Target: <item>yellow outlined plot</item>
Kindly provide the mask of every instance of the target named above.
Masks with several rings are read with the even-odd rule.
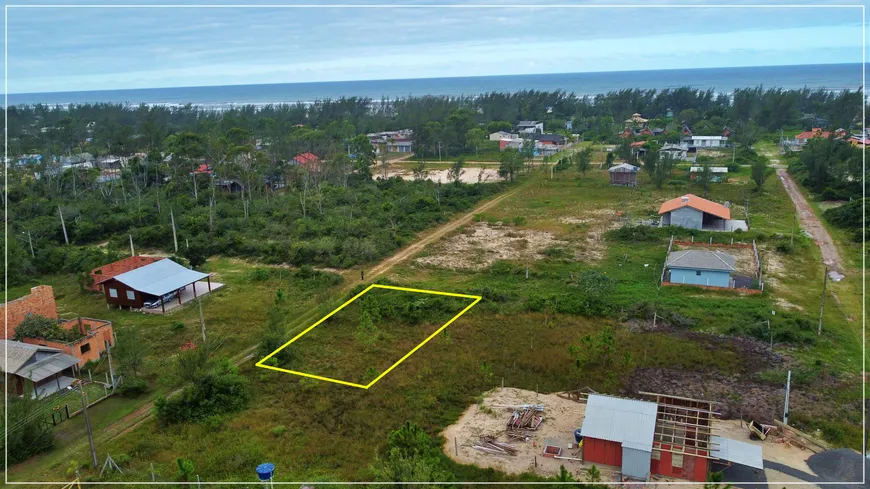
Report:
[[[436,336],[480,301],[483,297],[479,296],[430,290],[373,284],[368,287],[316,322],[298,334],[283,345],[259,361],[255,365],[262,368],[335,383],[364,389],[368,389]],[[263,364],[269,359],[288,346],[365,294],[375,288],[417,293],[473,299],[475,300],[462,310],[388,368],[369,383],[365,385],[313,374],[291,370]]]

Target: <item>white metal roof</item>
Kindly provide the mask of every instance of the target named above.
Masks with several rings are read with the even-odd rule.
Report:
[[[639,167],[625,163],[621,163],[612,167],[607,170],[610,172],[618,172],[622,171],[637,172],[639,169]]]
[[[587,401],[586,411],[581,430],[583,437],[594,438],[622,443],[626,447],[649,452],[652,451],[652,444],[654,435],[657,412],[657,404],[650,402],[613,397],[596,394],[590,394]]]
[[[713,435],[711,438],[712,446],[711,455],[720,459],[762,470],[763,470],[763,461],[762,448],[756,445]]]
[[[711,173],[727,173],[729,168],[725,167],[709,167]],[[697,166],[693,166],[690,168],[690,172],[701,172],[703,169],[703,167]]]
[[[208,274],[203,273],[188,269],[169,259],[164,259],[113,277],[120,282],[135,290],[157,296],[161,296],[208,277]]]

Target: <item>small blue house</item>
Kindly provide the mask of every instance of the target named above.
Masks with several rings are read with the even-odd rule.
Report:
[[[736,271],[736,261],[733,256],[717,251],[689,250],[682,250],[669,253],[666,265],[669,283],[730,288],[734,288],[734,282],[731,276],[732,272]]]

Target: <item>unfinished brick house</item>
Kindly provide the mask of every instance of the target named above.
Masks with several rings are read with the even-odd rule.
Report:
[[[95,268],[90,273],[91,283],[86,287],[90,290],[95,291],[103,291],[102,283],[118,275],[137,269],[155,262],[161,260],[161,257],[143,256],[130,256],[112,263]]]
[[[42,285],[32,288],[30,294],[0,306],[0,314],[8,313],[9,320],[4,331],[3,339],[16,337],[16,328],[30,315],[38,315],[57,321],[58,328],[75,333],[68,336],[76,339],[52,337],[50,333],[46,337],[36,336],[23,336],[17,339],[23,343],[56,349],[78,359],[78,367],[92,360],[98,360],[108,345],[114,346],[114,336],[112,322],[85,317],[59,318],[52,286]]]
[[[15,330],[20,323],[30,314],[37,314],[48,318],[57,319],[57,311],[52,286],[41,285],[31,288],[30,294],[8,302],[0,306],[0,315],[8,318],[7,322],[4,329],[2,339],[6,339],[14,336]]]

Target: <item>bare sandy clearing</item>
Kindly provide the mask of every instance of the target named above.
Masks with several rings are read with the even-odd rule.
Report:
[[[498,170],[491,168],[464,168],[460,177],[460,181],[464,183],[483,183],[503,180],[498,174]],[[449,170],[428,170],[427,179],[436,182],[449,183],[450,179],[448,175]],[[388,170],[387,177],[399,177],[405,180],[412,180],[414,177],[412,172],[407,170]]]
[[[485,223],[476,223],[461,233],[451,237],[438,245],[432,255],[415,259],[417,263],[452,269],[482,270],[498,260],[536,260],[542,257],[541,253],[549,247],[567,244],[563,241],[557,240],[551,232],[524,230],[498,225],[492,226]]]
[[[444,453],[458,463],[475,465],[484,468],[490,468],[510,474],[531,472],[544,476],[552,477],[558,474],[560,466],[565,466],[578,480],[585,480],[586,470],[594,464],[572,460],[556,459],[542,456],[544,447],[550,445],[562,448],[562,457],[581,458],[579,450],[573,447],[573,431],[580,425],[585,414],[586,405],[551,394],[537,394],[531,391],[512,388],[499,388],[486,393],[481,404],[473,404],[465,411],[456,424],[447,427],[441,434],[445,439]],[[715,420],[713,427],[715,434],[744,442],[762,446],[764,460],[779,463],[813,475],[806,462],[812,452],[788,444],[774,442],[772,437],[765,442],[749,439],[747,427],[741,425],[739,420]],[[543,422],[526,441],[508,439],[505,434],[506,424],[516,407],[527,404],[544,405]],[[492,454],[471,448],[483,436],[493,436],[500,441],[516,447],[519,451],[515,456]],[[606,482],[619,480],[618,468],[596,465],[602,474],[602,481]],[[780,482],[792,482],[797,480],[767,468],[765,473],[769,481]],[[661,482],[675,481],[675,479],[654,476],[652,481]],[[680,487],[702,488],[704,484],[688,484]]]

